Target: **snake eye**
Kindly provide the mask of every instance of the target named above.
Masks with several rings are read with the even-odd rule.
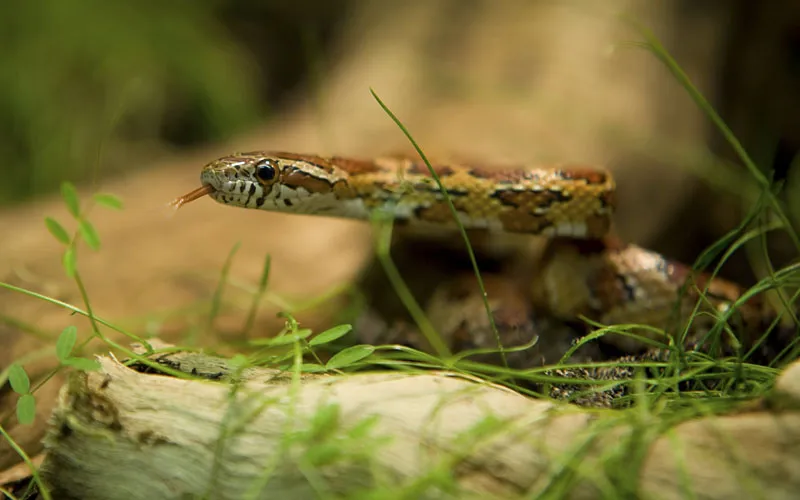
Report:
[[[260,180],[265,181],[270,181],[274,179],[277,173],[277,169],[275,164],[273,160],[266,159],[268,160],[263,160],[256,165],[256,175]]]

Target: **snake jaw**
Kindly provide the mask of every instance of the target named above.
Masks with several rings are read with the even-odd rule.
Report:
[[[259,200],[263,199],[264,190],[260,183],[251,177],[248,172],[231,168],[205,169],[201,174],[201,184],[207,187],[208,193],[211,198],[218,202],[234,206],[249,208],[257,208]]]
[[[173,200],[169,205],[177,209],[185,204],[207,195],[215,201],[225,204],[248,208],[257,208],[259,200],[263,200],[264,189],[249,173],[231,165],[220,165],[216,162],[206,166],[202,171],[200,177],[201,187]]]

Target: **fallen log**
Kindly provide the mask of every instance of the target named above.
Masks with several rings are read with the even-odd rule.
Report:
[[[380,489],[413,498],[529,498],[548,493],[574,498],[593,498],[624,489],[644,497],[673,498],[794,498],[800,487],[800,365],[796,363],[782,374],[771,397],[730,414],[692,419],[661,433],[652,433],[652,425],[634,411],[584,411],[568,405],[527,398],[508,389],[451,373],[365,373],[345,375],[301,375],[260,368],[237,369],[222,359],[184,351],[152,358],[186,376],[171,376],[127,366],[111,357],[100,357],[100,372],[74,373],[62,389],[46,440],[47,456],[40,472],[57,499],[213,498],[217,499],[349,497]]]

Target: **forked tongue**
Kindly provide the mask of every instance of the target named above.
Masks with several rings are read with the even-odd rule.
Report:
[[[210,185],[205,185],[175,199],[168,204],[168,206],[174,207],[175,210],[179,209],[185,204],[207,195],[208,195],[214,191],[214,188]]]

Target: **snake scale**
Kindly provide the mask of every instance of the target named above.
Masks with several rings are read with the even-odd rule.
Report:
[[[490,238],[510,234],[526,234],[548,237],[551,243],[536,274],[522,294],[554,317],[572,320],[580,315],[603,324],[634,323],[664,329],[677,312],[687,318],[696,305],[703,314],[694,314],[691,331],[695,340],[741,297],[744,289],[732,282],[702,274],[636,245],[622,244],[608,236],[615,204],[615,181],[609,172],[599,168],[569,165],[539,167],[493,166],[451,162],[432,164],[441,187],[423,162],[406,157],[390,156],[367,160],[277,152],[245,152],[218,158],[201,168],[201,187],[171,202],[176,207],[206,195],[227,206],[291,213],[367,220],[377,208],[389,212],[398,226],[413,228],[456,228],[454,216],[442,190],[447,192],[463,228]],[[775,313],[759,295],[738,306],[734,328],[745,344],[753,345],[775,317]],[[612,342],[624,353],[636,352],[642,345],[629,337],[617,336]],[[682,287],[690,277],[692,286]]]

